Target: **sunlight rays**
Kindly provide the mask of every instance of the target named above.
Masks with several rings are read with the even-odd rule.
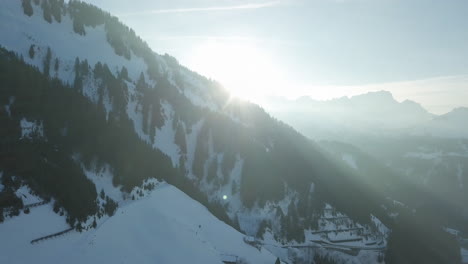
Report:
[[[268,95],[272,95],[279,91],[285,84],[283,77],[284,69],[281,69],[270,55],[260,47],[247,41],[242,42],[213,40],[209,40],[194,48],[189,64],[199,72],[217,80],[235,97],[256,102],[263,96]]]

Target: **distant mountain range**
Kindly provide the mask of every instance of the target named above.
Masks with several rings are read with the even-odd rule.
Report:
[[[351,97],[345,97],[324,101],[314,100],[308,97],[302,97],[295,100],[287,100],[283,98],[270,98],[263,103],[265,109],[281,120],[292,125],[302,133],[314,139],[339,139],[348,135],[363,135],[367,134],[378,135],[430,135],[440,137],[452,137],[468,138],[468,126],[464,124],[468,121],[468,108],[458,108],[446,114],[438,116],[429,112],[416,102],[408,100],[399,103],[388,90],[368,93]]]
[[[439,116],[435,116],[431,121],[421,125],[418,129],[417,132],[431,135],[440,137],[444,137],[457,138],[457,137],[468,138],[468,108],[464,107],[456,108],[450,112]]]

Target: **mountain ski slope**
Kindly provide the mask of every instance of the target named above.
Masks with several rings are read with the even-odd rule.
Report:
[[[16,217],[0,224],[0,263],[141,263],[209,263],[218,264],[227,256],[234,256],[244,260],[248,263],[273,264],[277,258],[264,249],[259,250],[243,242],[243,235],[231,227],[215,218],[205,207],[198,203],[176,188],[166,183],[160,183],[153,191],[139,200],[127,202],[116,211],[115,215],[100,223],[96,229],[91,229],[82,233],[72,231],[61,236],[31,244],[30,240],[56,232],[67,228],[64,218],[54,213],[50,204],[31,209],[29,214],[22,213]]]

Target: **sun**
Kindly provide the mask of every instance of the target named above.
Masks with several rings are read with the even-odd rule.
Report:
[[[281,78],[283,75],[270,55],[258,46],[260,45],[247,41],[228,41],[215,39],[207,41],[196,47],[191,54],[190,65],[193,69],[202,74],[218,81],[236,97],[254,102],[258,102],[262,97],[277,93],[283,82]]]

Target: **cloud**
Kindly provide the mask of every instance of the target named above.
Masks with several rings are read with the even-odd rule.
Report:
[[[139,12],[120,14],[119,16],[123,17],[141,15],[159,14],[176,13],[186,13],[203,12],[222,11],[243,10],[254,9],[267,8],[271,7],[276,6],[283,2],[279,0],[272,1],[261,3],[251,3],[239,5],[223,6],[199,7],[182,8],[162,9],[157,9]]]
[[[168,35],[160,36],[148,35],[150,36],[145,36],[145,39],[167,40],[174,40],[193,39],[206,40],[227,41],[243,41],[256,42],[260,41],[259,39],[255,38],[239,36],[221,36],[199,35]]]
[[[182,40],[207,41],[215,41],[231,43],[246,43],[262,45],[267,44],[273,44],[292,48],[299,47],[303,47],[309,44],[307,42],[288,39],[276,38],[272,38],[245,36],[227,35],[229,36],[217,35],[159,35],[149,34],[143,36],[145,40],[171,41],[176,43]]]

